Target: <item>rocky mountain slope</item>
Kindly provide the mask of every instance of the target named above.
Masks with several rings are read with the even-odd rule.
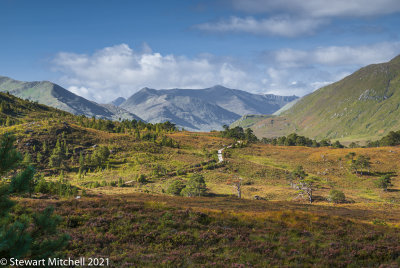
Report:
[[[159,90],[144,88],[130,97],[119,106],[131,112],[136,114],[148,122],[160,122],[169,120],[189,130],[199,131],[220,130],[224,124],[229,125],[243,115],[248,114],[271,114],[278,110],[286,104],[296,99],[296,96],[283,96],[255,94],[239,90],[226,88],[221,86],[214,86],[214,87],[203,89],[181,89]]]

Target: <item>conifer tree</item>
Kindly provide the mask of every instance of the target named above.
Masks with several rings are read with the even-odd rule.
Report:
[[[79,158],[79,162],[80,168],[83,168],[84,166],[84,160],[85,162],[84,157],[82,152],[81,150]]]
[[[49,159],[49,163],[51,167],[59,168],[60,167],[64,156],[62,148],[59,140],[58,139],[55,147],[53,150],[52,154]]]
[[[47,145],[46,141],[43,142],[42,151],[45,155],[47,151]]]
[[[24,166],[28,166],[31,165],[32,161],[31,155],[27,152],[26,152],[23,159],[22,163]]]
[[[69,239],[68,235],[57,235],[57,227],[61,220],[58,216],[53,216],[53,208],[48,208],[42,213],[35,213],[32,217],[26,214],[16,215],[12,214],[12,207],[16,204],[9,199],[10,193],[23,193],[29,191],[32,184],[34,174],[34,170],[31,166],[13,176],[10,184],[4,184],[0,186],[0,256],[4,258],[23,258],[36,259],[57,256],[57,252],[65,247]],[[6,175],[17,167],[21,160],[21,157],[14,147],[15,137],[10,134],[5,134],[0,139],[0,177]]]
[[[204,195],[207,189],[206,186],[203,175],[195,173],[190,176],[186,186],[182,191],[181,193],[186,196],[200,196]]]
[[[43,157],[41,153],[39,152],[38,152],[36,157],[37,159],[37,163],[41,163]]]

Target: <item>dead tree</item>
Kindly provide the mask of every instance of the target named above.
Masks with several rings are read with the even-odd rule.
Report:
[[[228,181],[228,184],[232,185],[235,189],[237,191],[237,195],[239,199],[241,198],[242,188],[242,178],[240,177],[237,179]]]

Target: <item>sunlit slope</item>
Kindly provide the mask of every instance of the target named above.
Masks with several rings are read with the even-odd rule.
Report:
[[[322,88],[302,98],[292,107],[280,115],[275,121],[285,119],[286,123],[278,126],[271,124],[271,118],[256,123],[252,127],[259,136],[269,136],[273,133],[288,134],[294,130],[298,133],[312,138],[351,139],[374,139],[382,136],[393,130],[400,130],[400,55],[389,62],[380,64],[375,64],[365,67],[337,82]]]

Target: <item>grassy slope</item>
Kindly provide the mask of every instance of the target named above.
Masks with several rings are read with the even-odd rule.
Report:
[[[360,70],[338,82],[322,88],[302,98],[291,108],[285,112],[281,116],[291,123],[285,127],[268,125],[268,119],[257,123],[252,127],[259,136],[272,136],[271,133],[288,134],[294,129],[300,134],[319,139],[325,138],[351,140],[358,139],[362,140],[379,138],[393,130],[398,130],[400,115],[400,55],[387,63],[370,65]]]
[[[247,128],[262,120],[273,117],[274,116],[268,115],[244,115],[239,119],[234,122],[230,125],[230,128],[235,128],[233,127],[239,126],[243,128]]]

